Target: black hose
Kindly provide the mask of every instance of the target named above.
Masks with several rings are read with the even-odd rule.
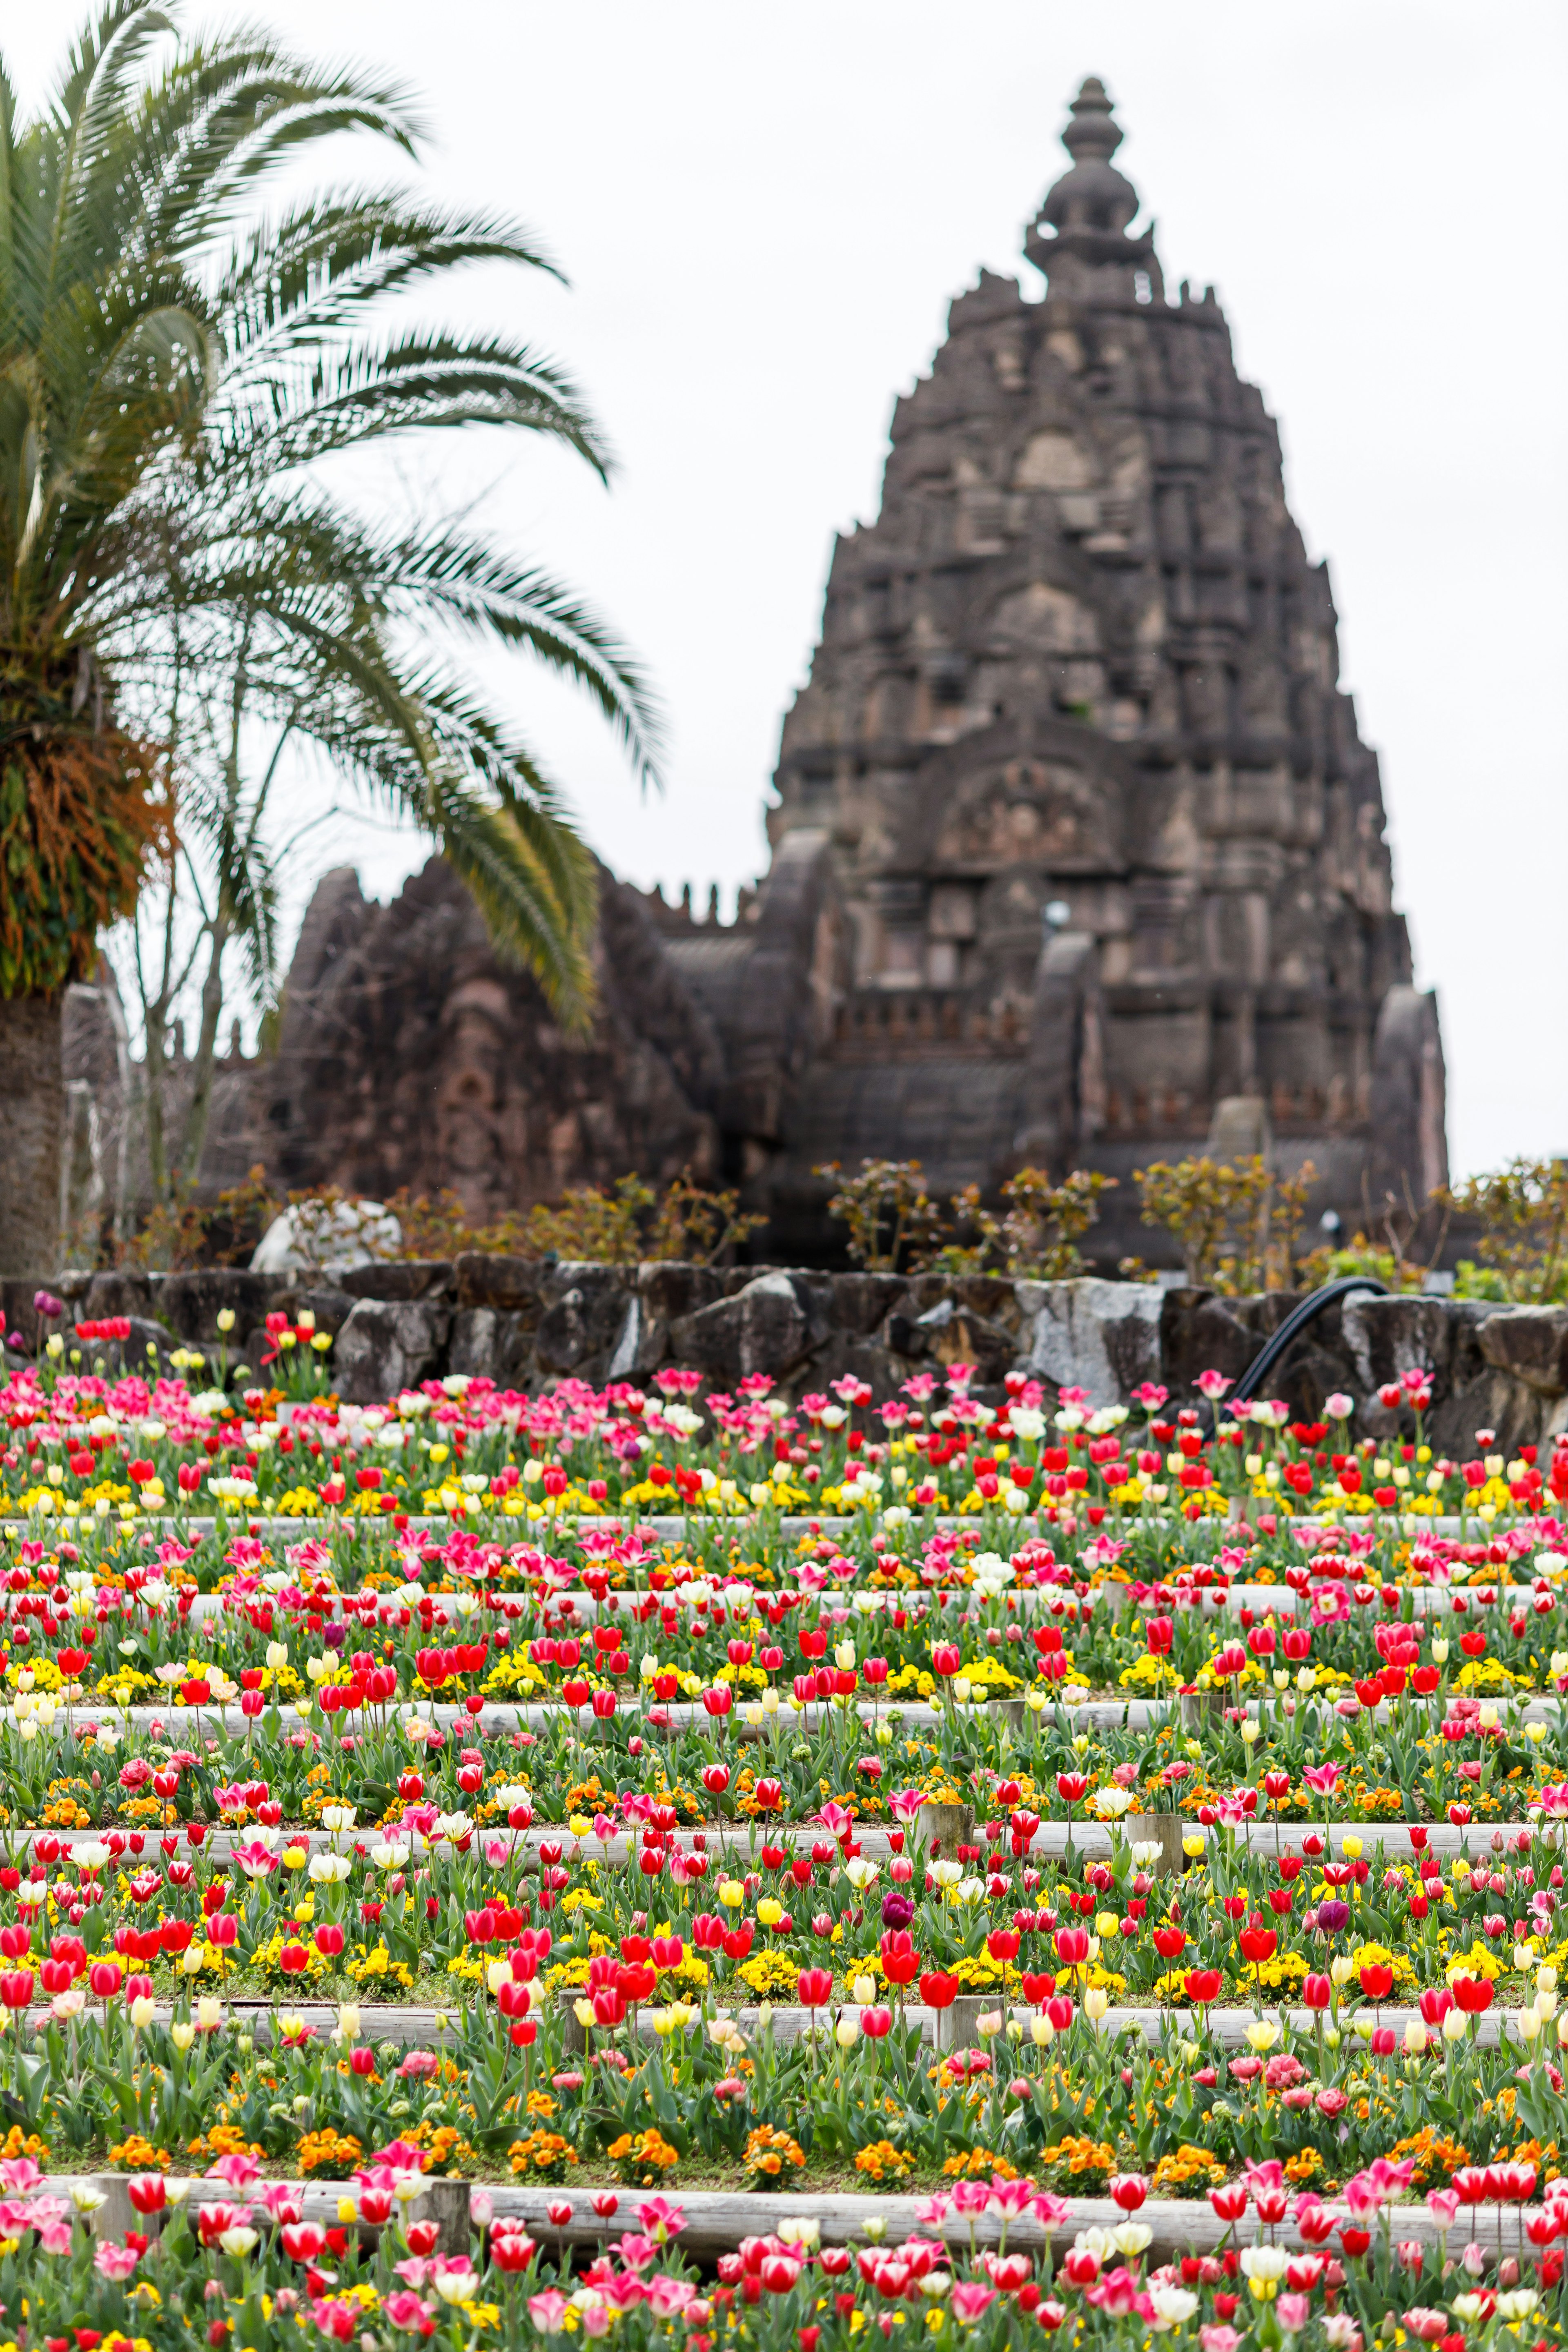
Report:
[[[1226,1401],[1227,1411],[1255,1397],[1268,1372],[1305,1328],[1330,1306],[1357,1291],[1387,1297],[1387,1286],[1372,1276],[1349,1275],[1331,1281],[1301,1299],[1265,1344]],[[1215,1426],[1215,1407],[1206,1400],[1200,1409],[1200,1423],[1209,1434]]]

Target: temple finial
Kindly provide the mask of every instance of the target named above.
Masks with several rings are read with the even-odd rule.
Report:
[[[1058,231],[1088,230],[1114,236],[1123,234],[1139,209],[1140,198],[1133,185],[1110,161],[1123,140],[1102,81],[1096,77],[1089,77],[1070,107],[1070,120],[1061,137],[1073,161],[1072,167],[1050,188],[1035,225],[1037,237],[1042,223]]]
[[[1100,79],[1092,76],[1085,79],[1077,99],[1069,106],[1070,121],[1062,134],[1062,141],[1076,163],[1083,162],[1108,162],[1122,142],[1123,133],[1115,121],[1110,101]]]

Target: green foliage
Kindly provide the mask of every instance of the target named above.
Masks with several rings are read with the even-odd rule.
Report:
[[[1458,1286],[1463,1295],[1526,1303],[1557,1303],[1568,1297],[1568,1160],[1533,1160],[1518,1156],[1496,1172],[1468,1180],[1458,1192],[1448,1191],[1434,1196],[1448,1210],[1480,1220],[1482,1233],[1475,1260],[1460,1260]]]
[[[1316,1169],[1309,1160],[1293,1179],[1278,1176],[1259,1155],[1242,1161],[1218,1162],[1207,1158],[1187,1158],[1176,1163],[1156,1162],[1133,1173],[1141,1193],[1142,1223],[1169,1231],[1181,1247],[1189,1285],[1211,1286],[1228,1296],[1293,1286],[1297,1279],[1300,1231]]]
[[[278,1212],[281,1202],[258,1163],[251,1168],[245,1181],[220,1193],[214,1203],[201,1205],[185,1197],[155,1203],[142,1227],[122,1246],[108,1254],[110,1262],[175,1272],[212,1265],[247,1265],[265,1229]],[[91,1261],[97,1251],[78,1249],[71,1262]]]
[[[856,1176],[846,1178],[837,1161],[813,1170],[818,1177],[837,1180],[837,1189],[827,1203],[828,1215],[848,1226],[848,1255],[868,1271],[897,1271],[902,1257],[908,1265],[924,1265],[937,1245],[942,1214],[927,1192],[920,1161],[865,1160]]]
[[[1077,1245],[1097,1219],[1100,1193],[1116,1187],[1117,1180],[1096,1171],[1074,1171],[1054,1187],[1047,1171],[1026,1167],[1001,1188],[1005,1213],[999,1217],[984,1207],[979,1185],[969,1186],[952,1199],[951,1211],[961,1228],[974,1236],[967,1243],[953,1241],[934,1251],[925,1263],[930,1270],[957,1275],[996,1271],[1011,1277],[1052,1281],[1068,1279],[1082,1272],[1085,1262]]]
[[[838,1162],[816,1169],[816,1175],[840,1179],[827,1213],[848,1227],[847,1253],[855,1262],[872,1271],[927,1271],[959,1276],[992,1272],[1022,1278],[1063,1279],[1082,1271],[1084,1261],[1076,1244],[1097,1219],[1099,1196],[1117,1181],[1097,1172],[1073,1171],[1056,1187],[1046,1171],[1025,1168],[1002,1187],[1002,1214],[986,1208],[978,1184],[965,1187],[949,1202],[949,1227],[926,1189],[920,1161],[864,1160],[857,1176],[845,1179]]]
[[[443,638],[525,648],[593,696],[645,776],[651,774],[652,713],[641,677],[595,614],[561,583],[463,528],[364,520],[342,502],[331,459],[413,434],[484,424],[545,435],[606,471],[595,429],[564,373],[525,343],[383,323],[388,303],[479,260],[548,269],[536,243],[510,222],[446,215],[396,195],[300,193],[299,163],[326,139],[354,131],[413,154],[418,133],[405,99],[352,70],[317,71],[250,30],[178,39],[153,0],[104,0],[69,57],[54,101],[24,123],[0,74],[0,815],[13,925],[0,985],[26,992],[89,961],[92,932],[133,899],[143,848],[155,826],[134,735],[163,746],[183,824],[209,838],[235,917],[265,943],[265,884],[243,804],[201,785],[201,710],[226,706],[240,667],[247,710],[317,746],[352,782],[432,834],[475,895],[500,951],[532,968],[565,1018],[581,1024],[592,999],[593,863],[533,751],[445,660]],[[87,809],[74,869],[44,849],[58,778],[71,760]],[[285,172],[289,184],[277,210],[258,210]],[[177,708],[182,667],[204,682]]]
[[[300,1248],[321,1264],[342,1253],[345,1220],[363,1215],[362,1245],[372,1257],[384,1261],[453,1257],[464,1251],[625,1265],[653,1257],[710,1264],[739,1244],[763,1220],[741,1213],[735,1192],[706,1190],[687,1171],[659,1191],[633,1172],[609,1187],[570,1188],[558,1204],[537,1204],[526,1213],[509,1212],[489,1222],[474,1218],[458,1193],[448,1189],[433,1198],[400,1190],[377,1209],[332,1185],[289,1193]],[[398,1221],[399,1239],[390,1241],[384,1221],[387,1212]]]
[[[647,1259],[682,1260],[698,1264],[714,1264],[765,1220],[741,1213],[735,1191],[706,1191],[686,1171],[658,1193],[637,1175],[622,1177],[609,1192],[592,1186],[568,1191],[558,1206],[535,1205],[522,1223],[521,1250],[524,1255],[625,1264]]]

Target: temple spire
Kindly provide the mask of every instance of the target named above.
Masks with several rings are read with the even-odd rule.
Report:
[[[1049,277],[1069,255],[1091,265],[1135,259],[1139,269],[1149,269],[1152,232],[1133,237],[1128,232],[1141,205],[1137,188],[1110,161],[1124,138],[1102,81],[1089,76],[1072,102],[1062,141],[1072,159],[1071,168],[1052,184],[1026,236],[1025,256]]]

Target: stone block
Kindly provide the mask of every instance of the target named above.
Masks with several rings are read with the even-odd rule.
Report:
[[[94,1273],[77,1313],[77,1319],[93,1320],[121,1316],[139,1317],[153,1320],[155,1311],[153,1282],[148,1276],[133,1269],[122,1268]]]
[[[1522,1382],[1544,1398],[1555,1400],[1568,1391],[1568,1309],[1521,1306],[1501,1309],[1489,1317],[1479,1329],[1479,1349],[1488,1363]]]
[[[792,1392],[827,1390],[836,1380],[853,1376],[870,1387],[875,1405],[896,1398],[911,1368],[908,1360],[874,1341],[837,1330],[814,1349],[788,1384]]]
[[[784,1379],[807,1350],[811,1335],[810,1298],[803,1301],[795,1280],[784,1272],[771,1271],[752,1277],[736,1293],[674,1323],[669,1337],[676,1361],[700,1370],[721,1388],[731,1389],[741,1380],[762,1370]]]
[[[1023,1369],[1058,1387],[1083,1387],[1095,1408],[1127,1402],[1132,1388],[1162,1377],[1161,1322],[1164,1294],[1155,1286],[1085,1276],[1053,1284],[1021,1282],[1016,1286],[1024,1339]]]
[[[129,1318],[131,1325],[130,1335],[120,1345],[122,1363],[127,1370],[147,1372],[150,1365],[148,1348],[156,1349],[161,1361],[168,1356],[177,1343],[163,1324],[151,1317],[133,1315]]]
[[[926,1352],[946,1367],[963,1363],[974,1368],[971,1389],[989,1387],[1001,1381],[1016,1355],[1016,1344],[1013,1332],[973,1308],[947,1297],[919,1318],[916,1328],[925,1339]]]
[[[1426,1421],[1426,1436],[1436,1453],[1465,1460],[1477,1451],[1479,1430],[1492,1431],[1495,1449],[1511,1454],[1521,1444],[1537,1443],[1550,1422],[1553,1403],[1525,1381],[1489,1359],[1485,1338],[1492,1321],[1510,1311],[1498,1303],[1469,1300],[1437,1301],[1445,1313],[1448,1342],[1447,1372],[1434,1381],[1434,1407]]]
[[[316,1285],[300,1289],[291,1299],[280,1298],[277,1303],[298,1317],[307,1313],[314,1316],[316,1330],[337,1338],[357,1301],[353,1294],[331,1286]]]
[[[564,1261],[542,1270],[542,1293],[544,1307],[534,1334],[534,1352],[539,1372],[544,1375],[575,1374],[584,1378],[603,1378],[622,1335],[633,1295],[631,1268]]]
[[[669,1325],[709,1306],[726,1294],[730,1273],[744,1270],[731,1269],[722,1274],[714,1267],[681,1261],[647,1261],[637,1267],[636,1290],[648,1321]],[[751,1276],[745,1274],[740,1287]]]
[[[1342,1309],[1342,1325],[1362,1391],[1373,1397],[1377,1387],[1398,1379],[1406,1369],[1420,1369],[1438,1377],[1447,1373],[1452,1349],[1452,1323],[1447,1301],[1418,1296],[1379,1297],[1369,1295],[1350,1297]]]
[[[464,1252],[453,1261],[454,1297],[458,1308],[487,1307],[537,1316],[540,1309],[542,1279],[545,1269],[540,1261],[489,1253]]]
[[[637,1267],[635,1292],[629,1300],[610,1355],[606,1376],[614,1381],[643,1378],[668,1360],[672,1325],[718,1300],[725,1294],[725,1276],[714,1268],[680,1261],[648,1261]]]
[[[833,1315],[837,1326],[859,1338],[870,1338],[905,1297],[909,1287],[906,1277],[891,1273],[854,1273],[832,1276]]]
[[[1159,1377],[1169,1389],[1177,1406],[1194,1402],[1193,1384],[1198,1371],[1213,1369],[1235,1382],[1243,1375],[1257,1354],[1259,1341],[1235,1310],[1237,1302],[1223,1299],[1205,1288],[1168,1288],[1160,1293],[1160,1347],[1163,1370]]]
[[[362,1299],[356,1303],[339,1336],[333,1356],[334,1375],[340,1394],[346,1402],[367,1404],[388,1399],[442,1370],[452,1322],[452,1309],[439,1302]]]
[[[440,1298],[450,1296],[453,1270],[451,1261],[399,1260],[345,1267],[339,1277],[339,1286],[356,1298],[406,1302]]]
[[[489,1307],[459,1308],[454,1313],[447,1368],[449,1372],[492,1380],[501,1388],[522,1389],[529,1385],[533,1368],[533,1336],[531,1319],[523,1314]]]
[[[886,1328],[887,1346],[893,1355],[908,1361],[917,1361],[930,1352],[930,1334],[920,1323],[904,1311],[897,1311],[889,1317]]]
[[[262,1324],[279,1295],[290,1286],[287,1281],[239,1268],[216,1267],[170,1274],[158,1287],[157,1305],[159,1315],[180,1339],[192,1344],[217,1340],[217,1314],[227,1309],[235,1315],[234,1333],[240,1333]]]
[[[966,1315],[978,1316],[1007,1331],[1016,1331],[1022,1320],[1016,1282],[1000,1276],[982,1275],[955,1277],[952,1285],[955,1306]]]

